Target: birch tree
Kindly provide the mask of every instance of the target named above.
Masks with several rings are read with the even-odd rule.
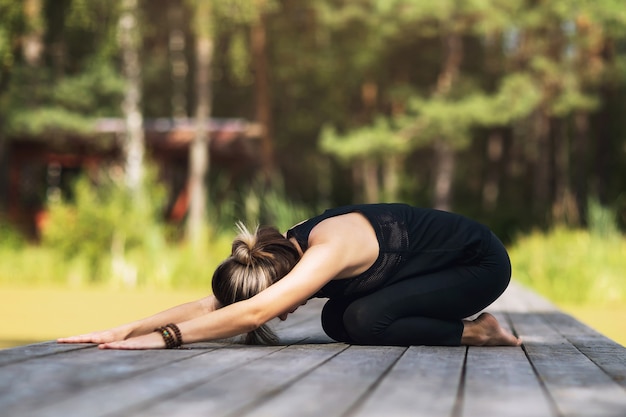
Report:
[[[139,54],[141,42],[141,34],[138,19],[139,9],[137,0],[122,0],[119,22],[119,37],[120,51],[122,58],[122,71],[126,85],[122,106],[125,128],[123,144],[124,151],[126,186],[134,193],[138,193],[142,185],[143,173],[144,147],[143,114],[141,108],[142,92],[141,65]]]
[[[204,235],[206,217],[207,183],[206,179],[209,168],[209,127],[211,112],[212,91],[211,76],[214,44],[213,1],[194,0],[191,4],[194,15],[192,24],[195,37],[195,79],[194,83],[196,95],[194,117],[195,115],[195,134],[189,150],[189,178],[188,183],[190,199],[190,204],[186,228],[186,237],[192,245],[197,246]]]

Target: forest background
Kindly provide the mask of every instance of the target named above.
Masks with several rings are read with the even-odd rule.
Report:
[[[509,246],[516,278],[564,306],[604,306],[611,323],[626,300],[626,239],[622,236],[626,221],[626,11],[621,0],[210,0],[0,0],[0,286],[23,309],[27,299],[37,305],[50,297],[50,285],[68,289],[208,290],[213,267],[228,254],[236,220],[287,227],[328,207],[361,202],[398,202],[459,212],[489,225]],[[98,142],[94,123],[106,117],[125,120],[121,157],[96,173],[85,171],[51,187],[49,169],[42,171],[40,201],[49,217],[36,240],[24,234],[8,217],[10,144],[28,137],[50,142],[69,135],[90,135]],[[189,151],[187,176],[190,204],[183,222],[168,222],[163,214],[172,197],[143,141],[143,121],[156,118],[189,119],[197,126]],[[212,118],[249,120],[261,126],[257,161],[240,177],[212,166],[206,122]],[[34,338],[17,333],[0,338]],[[36,285],[48,288],[37,294]]]

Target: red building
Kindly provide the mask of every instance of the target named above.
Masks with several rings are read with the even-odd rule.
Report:
[[[11,137],[6,146],[6,166],[0,169],[0,181],[5,181],[2,198],[8,219],[11,223],[32,234],[36,234],[38,221],[45,212],[46,201],[51,193],[67,190],[77,175],[83,172],[122,162],[121,138],[124,131],[124,121],[120,119],[102,119],[97,122],[93,135],[73,135],[54,133],[37,137]],[[187,211],[186,189],[189,146],[194,137],[195,127],[193,119],[153,119],[144,121],[146,157],[158,166],[160,179],[165,182],[171,192],[167,215],[170,220],[179,221]],[[213,119],[208,123],[210,164],[212,172],[218,170],[232,182],[253,176],[259,167],[260,126],[240,119]]]

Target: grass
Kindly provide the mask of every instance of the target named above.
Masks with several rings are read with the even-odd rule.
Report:
[[[72,289],[45,286],[32,288],[0,286],[4,301],[0,305],[0,316],[5,318],[5,323],[0,330],[0,348],[56,339],[55,338],[103,329],[150,315],[169,307],[206,296],[207,292],[200,290],[151,290],[100,288],[78,288]],[[580,320],[626,347],[626,307],[614,308],[567,305],[560,307]]]
[[[586,306],[561,304],[557,306],[587,325],[591,327],[620,344],[626,347],[626,307],[622,306],[607,307],[597,306]]]
[[[78,256],[74,259],[64,258],[50,246],[36,246],[25,244],[0,224],[0,290],[3,296],[0,312],[6,323],[0,329],[0,346],[53,339],[62,336],[106,328],[151,314],[173,305],[205,295],[210,286],[211,274],[217,264],[229,253],[232,236],[217,233],[201,252],[181,245],[169,244],[146,251],[130,250],[116,255],[114,250],[98,252],[101,278],[94,280],[87,258]],[[509,249],[515,279],[535,290],[574,316],[626,346],[626,256],[626,238],[612,225],[603,228],[595,227],[588,231],[557,227],[547,233],[537,232],[521,237]]]
[[[557,304],[600,307],[613,306],[619,307],[626,304],[626,280],[623,275],[626,270],[626,238],[618,233],[604,235],[591,233],[587,231],[562,228],[556,228],[548,233],[536,232],[518,239],[509,250],[513,268],[513,276],[522,283],[537,291]]]
[[[97,273],[94,273],[93,266],[86,257],[80,255],[72,258],[64,256],[53,248],[45,245],[25,245],[19,248],[0,247],[0,285],[9,286],[56,286],[73,288],[78,287],[104,286],[116,288],[156,288],[161,289],[184,288],[201,288],[209,284],[214,268],[229,255],[232,236],[221,235],[212,239],[211,243],[197,249],[181,244],[170,244],[154,251],[134,250],[121,254],[112,254],[105,251],[99,255]]]
[[[195,290],[149,290],[101,288],[77,288],[73,289],[46,286],[32,288],[8,286],[2,286],[3,301],[0,305],[0,316],[5,318],[5,323],[0,330],[0,348],[55,339],[60,337],[89,332],[108,328],[153,314],[169,307],[206,296],[209,291]]]
[[[626,346],[626,278],[624,274],[626,270],[626,237],[605,220],[594,227],[590,231],[557,227],[548,232],[535,232],[519,238],[509,250],[515,279],[543,295],[569,314],[621,344]]]

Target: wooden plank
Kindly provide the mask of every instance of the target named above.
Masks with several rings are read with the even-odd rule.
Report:
[[[226,374],[199,385],[177,397],[166,399],[152,406],[129,410],[119,413],[121,417],[148,416],[152,417],[177,415],[186,416],[205,416],[217,417],[243,413],[247,410],[253,409],[256,404],[286,389],[324,362],[346,349],[348,345],[334,344],[324,345],[296,345],[280,350]]]
[[[0,368],[0,410],[7,415],[16,415],[74,395],[80,391],[104,384],[116,383],[133,375],[160,368],[163,363],[180,360],[199,355],[203,351],[152,351],[99,351],[94,347],[89,349],[75,350],[21,362]]]
[[[19,409],[20,415],[32,417],[53,416],[84,416],[95,417],[120,413],[124,416],[126,410],[147,405],[178,395],[233,369],[244,366],[253,361],[285,347],[249,346],[233,345],[201,354],[196,353],[202,350],[194,350],[197,355],[173,362],[171,358],[162,358],[158,367],[149,371],[129,376],[121,380],[98,384],[91,387],[84,387],[76,392],[69,392],[41,408],[33,409],[33,407]],[[133,352],[138,359],[141,355],[154,355],[157,351]],[[186,351],[178,350],[176,351],[161,351],[176,355],[182,355]]]
[[[524,347],[530,361],[541,379],[560,414],[565,417],[573,416],[600,417],[604,416],[623,417],[626,413],[626,395],[623,389],[608,375],[566,339],[545,322],[539,314],[521,313],[511,313],[510,316],[514,327],[524,340]]]
[[[267,416],[276,417],[297,415],[298,417],[315,416],[333,417],[343,415],[367,393],[396,361],[405,349],[399,347],[355,346],[351,346],[343,351],[282,391],[245,413],[246,416]]]
[[[17,363],[23,361],[45,356],[53,355],[64,352],[89,348],[93,347],[93,344],[58,344],[55,342],[42,342],[44,343],[39,343],[0,350],[0,366]]]
[[[0,351],[0,414],[10,416],[129,416],[190,415],[344,416],[348,417],[379,416],[505,417],[518,415],[527,417],[626,416],[626,392],[623,387],[626,371],[625,349],[560,311],[541,297],[513,283],[504,296],[488,308],[505,327],[509,326],[524,339],[524,348],[402,347],[362,347],[333,342],[321,329],[320,313],[324,300],[312,300],[285,321],[273,323],[284,345],[275,347],[253,347],[220,342],[192,344],[186,350],[130,351],[99,351],[90,345],[60,345],[48,343]]]
[[[626,348],[589,327],[570,316],[561,312],[543,313],[542,318],[605,372],[616,382],[626,389]]]
[[[466,351],[466,347],[436,347],[414,346],[407,349],[402,356],[380,383],[362,402],[351,416],[358,417],[378,417],[382,416],[413,417],[451,416],[455,407]]]
[[[179,382],[189,380],[189,384],[194,385],[208,376],[218,374],[245,364],[250,361],[284,348],[284,346],[270,347],[251,347],[229,342],[218,343],[213,342],[188,345],[188,349],[172,351],[161,350],[157,351],[101,351],[93,350],[87,354],[88,360],[76,356],[59,358],[59,364],[47,363],[52,376],[44,372],[39,381],[24,382],[23,387],[30,386],[32,390],[40,390],[36,400],[11,410],[16,413],[23,411],[27,415],[73,415],[98,415],[115,412],[126,408],[148,403],[163,396],[175,395],[180,388]],[[314,320],[314,307],[308,311],[304,310],[282,324],[283,329],[278,332],[287,338],[287,343],[296,342],[302,343],[313,334],[323,333],[318,319]],[[116,402],[99,408],[95,413],[90,409],[99,399],[116,397]],[[208,371],[209,365],[202,365],[199,372],[184,370],[188,367],[194,368],[194,362],[204,360],[213,361]],[[209,354],[208,350],[216,350],[210,354],[210,359],[199,359],[189,362],[187,360],[199,355]],[[71,374],[66,375],[60,369],[72,369]],[[60,379],[54,383],[48,381],[55,375]],[[84,370],[83,362],[89,363],[91,369]],[[80,389],[69,393],[68,386]],[[126,373],[115,373],[116,370],[124,369]],[[150,393],[150,387],[154,387],[154,392]],[[129,363],[124,361],[128,357]]]
[[[523,349],[515,347],[469,347],[467,356],[461,416],[551,417],[558,415],[527,359]]]
[[[554,311],[558,309],[555,306],[544,298],[539,296],[535,293],[513,279],[505,292],[486,310],[492,310],[504,312],[537,312]]]
[[[287,320],[283,322],[278,322],[275,326],[275,330],[279,338],[281,344],[288,345],[298,343],[302,344],[323,343],[334,343],[336,342],[325,334],[321,325],[321,321],[320,314],[323,303],[321,300],[312,300],[306,305],[301,307],[293,314],[289,315]]]

